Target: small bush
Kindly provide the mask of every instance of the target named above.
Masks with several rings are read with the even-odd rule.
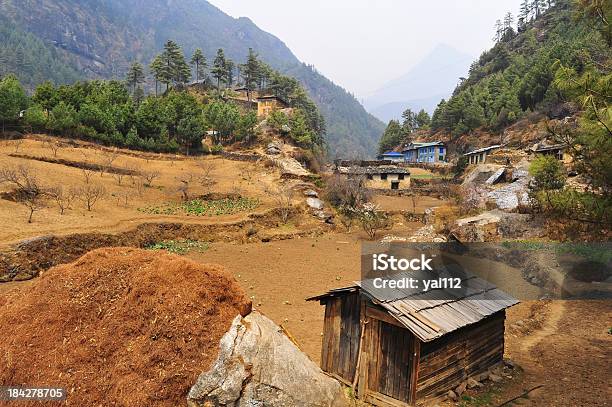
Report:
[[[339,174],[335,174],[327,180],[324,193],[326,200],[334,206],[338,208],[345,207],[357,208],[366,203],[371,199],[371,192],[365,187],[363,178],[348,178]]]
[[[375,238],[377,231],[386,227],[388,218],[384,212],[380,210],[378,206],[371,203],[367,203],[360,206],[356,211],[357,218],[359,221],[363,229],[371,239]]]

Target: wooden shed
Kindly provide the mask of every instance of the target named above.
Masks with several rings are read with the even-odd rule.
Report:
[[[503,361],[505,309],[519,302],[486,281],[472,276],[469,290],[459,298],[453,298],[441,290],[432,290],[427,292],[377,291],[363,281],[352,286],[333,290],[307,300],[318,300],[325,308],[321,369],[348,385],[356,387],[358,398],[375,405],[388,407],[413,406],[421,399],[438,397],[455,388],[469,377],[479,375]]]

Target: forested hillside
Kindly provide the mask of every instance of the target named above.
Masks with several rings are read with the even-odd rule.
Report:
[[[605,14],[600,19],[593,5],[606,2],[560,0],[556,1],[524,0],[520,16],[516,18],[509,13],[495,24],[496,45],[471,65],[469,76],[457,87],[449,100],[440,102],[432,118],[432,130],[444,130],[458,136],[482,127],[492,131],[499,131],[532,113],[541,113],[550,118],[561,118],[575,114],[579,110],[570,96],[563,92],[554,80],[561,67],[567,67],[581,73],[588,70],[609,74],[610,47],[610,33]]]
[[[75,81],[80,77],[80,73],[74,68],[73,62],[68,55],[59,55],[64,52],[51,46],[32,34],[24,31],[6,17],[0,15],[0,77],[13,72],[19,72],[21,77],[29,87],[47,80],[51,80],[57,83],[67,83]]]
[[[243,60],[247,56],[249,48],[253,48],[264,61],[276,69],[299,79],[319,107],[327,122],[327,140],[332,154],[349,155],[371,155],[384,126],[366,111],[350,94],[298,60],[281,40],[261,30],[247,18],[234,19],[203,0],[187,0],[179,2],[167,0],[107,0],[103,1],[85,0],[7,0],[0,3],[0,15],[14,24],[0,28],[3,37],[19,38],[24,36],[41,51],[41,58],[29,58],[30,69],[12,62],[22,60],[16,54],[19,48],[6,45],[0,63],[0,72],[14,72],[30,90],[43,79],[50,79],[57,83],[68,83],[74,81],[77,71],[80,78],[123,78],[132,62],[138,61],[147,67],[166,41],[171,39],[182,45],[186,56],[191,56],[198,47],[202,50],[210,64],[218,48],[224,48],[227,57],[235,61]],[[153,88],[153,78],[147,74],[148,90]]]

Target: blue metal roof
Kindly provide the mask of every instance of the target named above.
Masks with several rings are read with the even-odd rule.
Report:
[[[387,152],[382,155],[384,156],[403,156],[403,154],[402,153],[390,151],[391,152]]]

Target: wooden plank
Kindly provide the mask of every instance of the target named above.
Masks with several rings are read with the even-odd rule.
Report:
[[[331,350],[331,368],[329,371],[332,373],[338,373],[340,366],[339,352],[340,348],[340,325],[341,321],[340,308],[341,304],[340,299],[335,299],[333,303],[332,321]]]
[[[366,308],[366,317],[377,319],[386,323],[400,327],[404,328],[404,326],[398,321],[386,312],[368,305]]]
[[[361,312],[360,295],[353,295],[352,304],[351,303],[352,309],[351,315],[352,317],[352,323],[351,350],[350,354],[351,362],[350,376],[354,378],[357,377],[357,362],[359,355],[362,328],[361,319]]]
[[[400,401],[393,398],[385,395],[381,393],[369,391],[366,395],[365,401],[376,406],[385,407],[411,407],[411,405]]]
[[[419,373],[420,351],[420,341],[417,337],[413,337],[413,345],[412,362],[410,378],[410,384],[409,388],[410,396],[408,402],[413,404],[417,402],[416,394],[418,377]]]
[[[369,325],[370,321],[365,315],[366,302],[362,298],[360,301],[360,314],[364,323],[362,327],[363,341],[360,347],[359,352],[360,361],[358,368],[358,378],[357,395],[360,397],[366,393],[368,385],[369,368],[371,356],[370,350],[371,334],[371,330]]]
[[[379,339],[380,341],[380,321],[376,319],[369,319],[368,329],[370,329],[369,354],[368,375],[367,389],[378,392],[378,383],[379,385],[378,377],[380,358]]]
[[[503,339],[504,329],[503,325],[504,315],[497,314],[476,324],[464,328],[424,345],[426,349],[426,354],[421,351],[414,393],[417,399],[440,395],[455,387],[468,377],[486,370],[503,359]]]

